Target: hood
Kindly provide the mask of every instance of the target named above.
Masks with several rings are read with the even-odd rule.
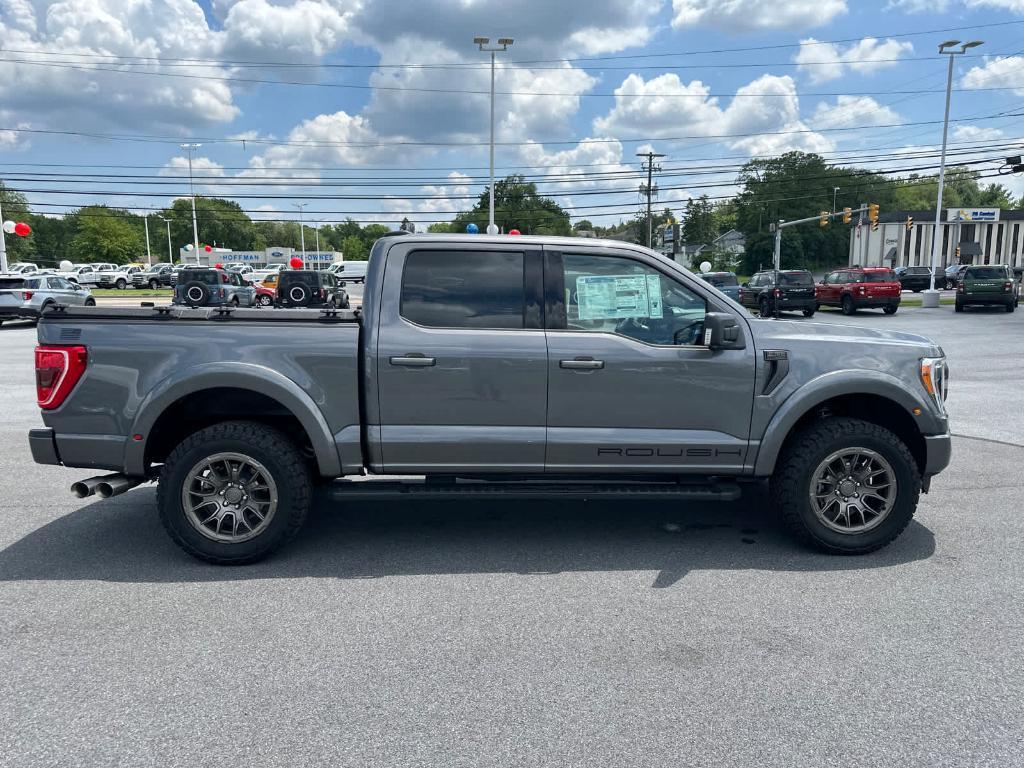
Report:
[[[922,335],[886,329],[816,322],[751,318],[750,323],[758,346],[765,347],[776,345],[785,348],[807,343],[822,344],[838,343],[849,344],[861,343],[906,348],[931,356],[941,354],[941,348],[932,340]]]

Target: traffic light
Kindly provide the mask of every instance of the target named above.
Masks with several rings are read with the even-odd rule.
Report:
[[[908,232],[913,230],[914,226],[914,220],[912,216],[908,216],[905,223],[905,227]]]
[[[868,207],[868,216],[869,220],[873,225],[878,222],[879,214],[879,204],[870,204]]]
[[[961,257],[961,250],[960,246],[957,246],[955,250],[955,257],[957,261],[958,265]]]
[[[821,211],[819,215],[819,225],[823,228],[829,225],[829,221],[830,215],[828,211]]]
[[[843,210],[843,220],[842,218],[844,224],[850,224],[852,216],[852,209],[849,207],[845,207]]]

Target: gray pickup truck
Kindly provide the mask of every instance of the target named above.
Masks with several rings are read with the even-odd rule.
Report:
[[[373,246],[361,310],[105,309],[59,308],[42,316],[36,359],[38,396],[46,428],[31,430],[30,443],[36,462],[115,471],[74,484],[76,495],[110,497],[157,478],[159,517],[174,540],[195,557],[222,564],[253,562],[279,547],[303,525],[314,489],[341,501],[461,497],[669,499],[737,499],[744,484],[769,479],[771,502],[800,540],[837,555],[867,553],[892,541],[908,524],[932,476],[948,465],[951,447],[945,405],[947,369],[943,351],[928,339],[905,333],[786,320],[759,319],[702,280],[650,250],[618,242],[550,237],[403,235],[383,237]]]

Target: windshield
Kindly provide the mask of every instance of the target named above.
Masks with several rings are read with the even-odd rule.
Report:
[[[810,272],[780,272],[779,277],[780,285],[789,286],[808,287],[813,286],[813,280]]]
[[[1006,273],[1005,268],[998,266],[981,266],[969,268],[966,272],[965,278],[974,279],[1006,279]]]
[[[883,271],[864,272],[864,282],[873,283],[891,282],[896,280],[895,274],[890,270]]]

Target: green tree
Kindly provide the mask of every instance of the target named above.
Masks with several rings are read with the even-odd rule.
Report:
[[[688,201],[685,211],[682,226],[682,233],[683,242],[689,244],[710,244],[719,233],[712,206],[707,196],[705,195],[698,198],[692,198]]]
[[[517,228],[522,234],[555,235],[570,235],[572,231],[569,216],[555,201],[539,195],[535,183],[526,181],[522,175],[512,175],[495,183],[495,222],[501,231],[506,232]],[[489,190],[484,189],[472,210],[459,214],[453,223],[455,231],[462,232],[470,222],[475,223],[481,232],[485,232],[489,218]]]
[[[341,245],[341,250],[345,261],[361,261],[368,259],[368,250],[364,244],[363,240],[357,236],[350,236],[345,238]]]
[[[283,243],[268,242],[262,245],[259,238],[259,231],[237,202],[217,198],[196,197],[196,217],[200,244],[207,244],[243,250],[274,245],[287,245]],[[193,241],[191,199],[176,199],[170,207],[160,212],[163,217],[170,220],[173,246],[175,250]],[[298,228],[296,224],[295,229],[297,235]]]
[[[3,215],[3,220],[24,221],[32,225],[26,198],[23,194],[9,188],[0,181],[0,209]],[[37,253],[35,238],[34,234],[24,237],[4,234],[8,263],[12,264],[19,261],[35,260]]]
[[[362,228],[358,236],[363,245],[363,252],[367,255],[375,242],[392,229],[384,224],[374,224],[370,224]],[[366,255],[360,258],[367,258]]]
[[[81,209],[77,215],[77,224],[74,235],[69,244],[68,253],[70,260],[77,262],[111,262],[120,264],[144,260],[145,250],[144,239],[137,228],[128,218],[126,212],[110,209],[105,206],[97,205]]]

